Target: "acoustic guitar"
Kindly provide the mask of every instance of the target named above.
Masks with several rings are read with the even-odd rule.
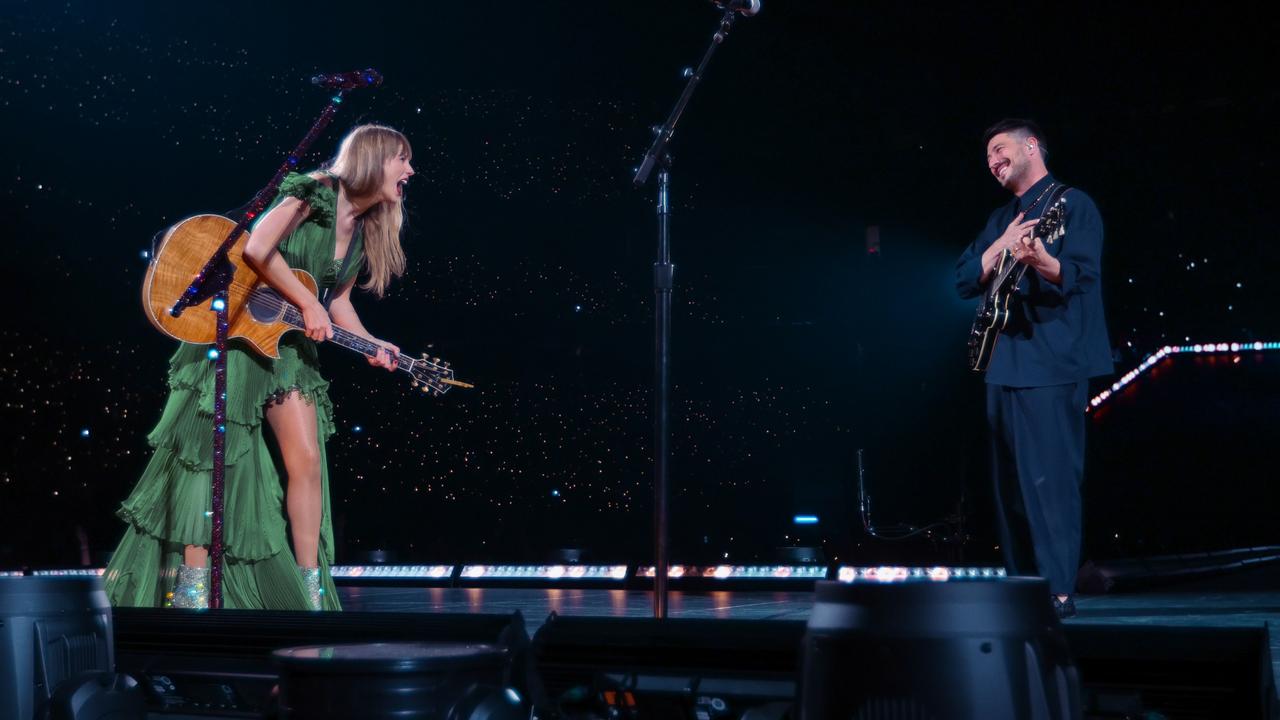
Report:
[[[142,297],[145,313],[152,324],[163,333],[183,342],[197,344],[215,344],[217,313],[211,311],[210,302],[188,308],[176,316],[170,313],[208,260],[228,236],[237,223],[223,216],[204,214],[185,219],[168,230],[153,253],[143,284]],[[279,359],[279,341],[286,332],[306,328],[301,311],[263,281],[243,258],[243,250],[250,236],[246,230],[227,253],[228,268],[233,271],[227,296],[228,337],[242,339],[261,355]],[[411,375],[413,386],[432,396],[441,396],[452,387],[471,388],[470,384],[456,380],[448,362],[422,354],[418,359],[399,353],[393,356],[399,370]],[[334,324],[331,342],[369,357],[375,357],[382,346]],[[319,283],[306,271],[293,269],[294,276],[313,293],[317,293]]]

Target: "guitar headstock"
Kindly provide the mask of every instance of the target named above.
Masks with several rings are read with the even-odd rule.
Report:
[[[419,389],[423,392],[436,397],[443,395],[454,385],[465,385],[454,380],[454,371],[446,361],[423,354],[420,358],[414,359],[408,371],[413,378],[411,386]]]
[[[1046,244],[1051,245],[1065,234],[1066,196],[1058,200],[1040,216],[1033,233]]]

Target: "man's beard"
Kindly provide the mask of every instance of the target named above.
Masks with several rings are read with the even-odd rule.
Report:
[[[1029,169],[1028,163],[1021,163],[1014,161],[1010,161],[1008,171],[1000,184],[1007,189],[1014,190],[1023,177],[1025,177]]]

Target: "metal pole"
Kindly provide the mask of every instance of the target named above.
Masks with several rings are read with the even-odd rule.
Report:
[[[664,124],[654,129],[655,138],[635,173],[633,184],[638,188],[646,183],[653,170],[658,169],[658,198],[657,209],[659,229],[657,260],[654,265],[655,315],[654,468],[654,617],[661,619],[667,618],[669,552],[668,547],[669,465],[670,453],[670,350],[671,309],[674,266],[671,262],[669,226],[670,211],[669,192],[671,157],[667,149],[680,119],[715,51],[725,40],[735,20],[735,10],[726,7],[709,45],[696,69],[685,69],[686,85]]]
[[[669,349],[674,266],[670,259],[669,228],[670,213],[669,198],[669,172],[667,159],[659,173],[657,211],[659,228],[657,259],[654,266],[655,310],[655,357],[654,440],[655,464],[654,487],[654,554],[655,562],[653,607],[655,618],[667,618],[667,570],[669,566],[668,537],[668,514],[669,488],[668,484],[670,385],[670,356]]]

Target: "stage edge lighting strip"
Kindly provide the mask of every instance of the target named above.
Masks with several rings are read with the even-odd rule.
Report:
[[[674,580],[693,578],[699,578],[721,580],[815,580],[826,579],[828,568],[824,565],[783,565],[737,566],[733,565],[697,566],[674,565],[669,567],[668,577]],[[637,569],[637,577],[652,578],[654,574],[654,566],[645,566]]]
[[[1007,571],[1002,567],[914,567],[892,566],[864,567],[841,566],[837,573],[837,579],[841,582],[849,583],[938,582],[984,580],[993,580],[1007,577]]]
[[[455,566],[449,565],[355,565],[351,566],[333,566],[330,571],[332,577],[337,578],[398,579],[447,579],[452,577]]]
[[[545,580],[570,581],[580,580],[607,581],[623,581],[627,575],[627,566],[623,565],[464,565],[460,575],[460,579],[477,580]]]
[[[83,577],[90,576],[101,576],[105,572],[105,568],[78,568],[74,569],[62,569],[36,570],[31,572],[31,576],[44,576],[49,577],[58,576],[62,577],[71,576],[79,576]]]
[[[1256,342],[1236,343],[1201,343],[1177,346],[1165,346],[1149,356],[1138,366],[1131,370],[1106,389],[1090,400],[1086,413],[1096,409],[1110,398],[1168,356],[1182,354],[1205,354],[1272,351],[1280,349],[1280,342]]]

